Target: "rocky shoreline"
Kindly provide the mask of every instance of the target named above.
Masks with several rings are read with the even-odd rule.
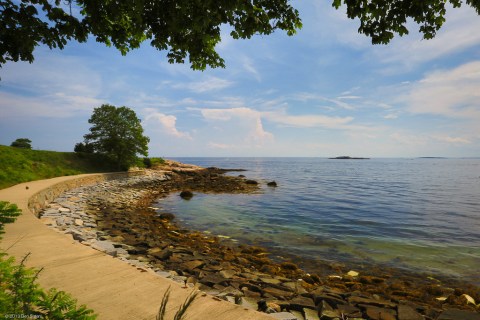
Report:
[[[187,230],[176,224],[172,214],[159,215],[151,205],[154,200],[174,192],[205,192],[244,193],[259,192],[258,182],[242,177],[234,177],[223,175],[227,170],[182,165],[174,162],[168,162],[166,166],[157,170],[148,170],[145,175],[110,181],[69,191],[57,198],[39,215],[42,222],[86,245],[122,260],[145,272],[151,272],[178,282],[187,287],[193,287],[217,298],[272,314],[277,319],[315,320],[319,319],[428,320],[480,320],[479,308],[471,302],[480,300],[480,288],[456,283],[447,283],[420,275],[398,277],[384,270],[374,270],[364,274],[338,266],[322,265],[316,274],[306,272],[290,261],[273,261],[265,249],[253,246],[239,245],[225,238]]]

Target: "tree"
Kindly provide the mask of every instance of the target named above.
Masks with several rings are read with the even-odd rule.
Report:
[[[44,44],[51,48],[63,48],[70,39],[85,42],[91,34],[99,42],[115,46],[123,55],[132,49],[138,48],[143,41],[149,40],[151,45],[160,50],[168,50],[167,58],[170,63],[183,63],[188,56],[192,69],[205,69],[207,65],[214,67],[224,66],[224,61],[214,49],[221,39],[220,28],[223,24],[232,26],[231,35],[235,38],[249,38],[255,34],[270,34],[277,29],[285,30],[291,36],[301,25],[298,11],[289,5],[287,0],[256,0],[252,1],[240,0],[215,1],[187,0],[163,1],[127,0],[118,1],[104,0],[97,1],[89,0],[67,0],[67,6],[60,0],[38,0],[26,1],[0,0],[0,66],[7,61],[34,61],[33,49],[40,44]],[[74,8],[72,15],[72,4]]]
[[[221,27],[229,25],[231,37],[246,39],[256,34],[267,35],[278,29],[286,31],[288,35],[293,35],[302,26],[298,11],[289,4],[289,0],[227,0],[223,1],[199,0],[154,1],[134,0],[113,1],[109,0],[54,0],[38,0],[26,1],[0,0],[0,66],[8,61],[34,61],[33,51],[36,46],[44,44],[51,48],[63,48],[69,40],[85,42],[91,34],[98,42],[115,46],[122,54],[139,47],[142,42],[148,40],[152,46],[160,50],[168,50],[167,56],[169,63],[184,63],[187,56],[193,69],[202,70],[207,67],[224,67],[225,63],[215,50],[215,46],[221,41]],[[420,1],[402,0],[391,1],[381,0],[333,0],[332,5],[338,9],[342,4],[346,4],[348,17],[360,20],[359,32],[371,37],[374,44],[388,43],[395,34],[403,35],[409,33],[405,23],[410,18],[420,25],[420,30],[426,39],[433,38],[444,22],[446,0],[424,0]],[[466,2],[480,13],[480,0],[467,0]],[[455,7],[460,7],[462,0],[447,0]]]
[[[92,145],[87,143],[83,143],[82,142],[75,144],[74,151],[74,152],[81,153],[93,153],[94,151],[94,149]]]
[[[441,27],[445,21],[446,8],[445,7],[447,2],[451,4],[455,8],[459,8],[462,4],[462,0],[423,0],[419,1],[403,0],[392,1],[382,0],[371,0],[367,1],[359,0],[343,0],[343,2],[347,7],[347,16],[352,19],[356,18],[360,19],[360,25],[358,32],[366,35],[372,38],[372,44],[388,44],[395,34],[402,36],[409,33],[406,25],[409,18],[413,19],[420,26],[419,30],[423,35],[424,39],[431,39],[435,37],[436,33]],[[476,0],[467,0],[466,3],[474,8],[479,15],[480,13],[480,1]],[[332,5],[337,9],[342,5],[342,0],[338,0],[334,0]]]
[[[32,149],[31,142],[33,142],[29,139],[25,138],[19,138],[12,142],[10,146],[13,147],[21,148],[26,149]]]
[[[124,106],[118,108],[111,105],[105,104],[100,107],[95,108],[91,117],[88,122],[93,125],[90,129],[90,133],[84,135],[85,145],[90,145],[94,152],[105,155],[117,164],[117,169],[126,169],[136,161],[137,154],[148,156],[148,146],[149,138],[143,135],[143,129],[140,121],[137,117],[134,111]]]

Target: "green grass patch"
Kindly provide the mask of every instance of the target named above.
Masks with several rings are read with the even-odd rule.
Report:
[[[87,173],[108,172],[115,171],[115,166],[108,160],[96,154],[91,154],[67,152],[60,152],[37,150],[33,150],[17,148],[0,145],[0,189],[8,187],[19,183],[56,177]]]

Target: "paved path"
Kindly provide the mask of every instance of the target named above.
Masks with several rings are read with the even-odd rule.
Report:
[[[154,319],[165,291],[170,285],[172,290],[167,308],[167,319],[173,319],[174,313],[190,292],[171,280],[159,277],[148,272],[143,272],[119,260],[78,243],[67,236],[45,226],[29,211],[27,206],[28,200],[32,195],[56,183],[66,181],[75,177],[61,177],[20,184],[0,191],[0,201],[7,201],[17,204],[23,213],[15,223],[6,225],[6,232],[0,242],[0,248],[18,260],[30,253],[26,264],[30,267],[43,268],[38,281],[44,289],[53,287],[71,293],[79,302],[95,310],[100,319],[130,320],[135,319]],[[270,316],[223,301],[219,301],[210,296],[201,296],[195,301],[187,314],[187,320],[241,320],[245,319],[272,320]]]

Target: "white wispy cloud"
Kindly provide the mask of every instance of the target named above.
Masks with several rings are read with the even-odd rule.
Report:
[[[218,91],[232,86],[235,82],[228,80],[219,78],[217,77],[209,76],[205,79],[200,81],[174,83],[170,83],[170,86],[175,89],[185,89],[191,91],[195,93],[202,93],[214,91]]]
[[[144,109],[146,115],[144,119],[145,124],[147,129],[152,130],[156,129],[159,124],[161,128],[165,133],[171,136],[175,137],[180,138],[192,139],[191,135],[187,132],[183,132],[178,130],[176,126],[177,117],[172,115],[167,115],[156,110],[151,108]]]
[[[303,115],[290,115],[283,111],[278,111],[276,112],[264,112],[263,116],[270,121],[276,123],[288,126],[308,128],[315,127],[335,128],[339,128],[349,123],[353,120],[353,117],[333,117],[322,115],[315,114]]]
[[[410,87],[408,93],[402,97],[406,103],[410,112],[420,114],[431,114],[440,115],[457,118],[480,119],[480,61],[476,61],[467,63],[450,70],[439,70],[428,73],[424,78]]]
[[[438,136],[433,136],[432,138],[439,141],[444,142],[451,144],[457,145],[470,144],[472,143],[472,141],[468,139],[463,137],[459,137],[445,136],[440,135]]]
[[[386,119],[396,119],[398,118],[398,114],[394,113],[390,113],[392,114],[388,114],[383,117]]]
[[[89,111],[105,102],[101,97],[101,89],[103,84],[98,72],[82,63],[75,57],[66,57],[53,54],[49,56],[41,56],[32,64],[20,62],[6,64],[2,69],[2,78],[0,92],[0,116],[6,117],[20,116],[62,118],[72,116]]]
[[[231,139],[239,136],[243,137],[243,143],[251,144],[254,146],[260,146],[274,140],[273,134],[265,130],[262,121],[262,114],[259,112],[253,109],[245,107],[241,107],[237,108],[217,109],[200,109],[199,111],[206,120],[215,122],[217,127],[225,133],[222,134],[229,133],[223,138]],[[226,144],[222,142],[215,142],[218,144]],[[224,122],[223,126],[217,122]]]

